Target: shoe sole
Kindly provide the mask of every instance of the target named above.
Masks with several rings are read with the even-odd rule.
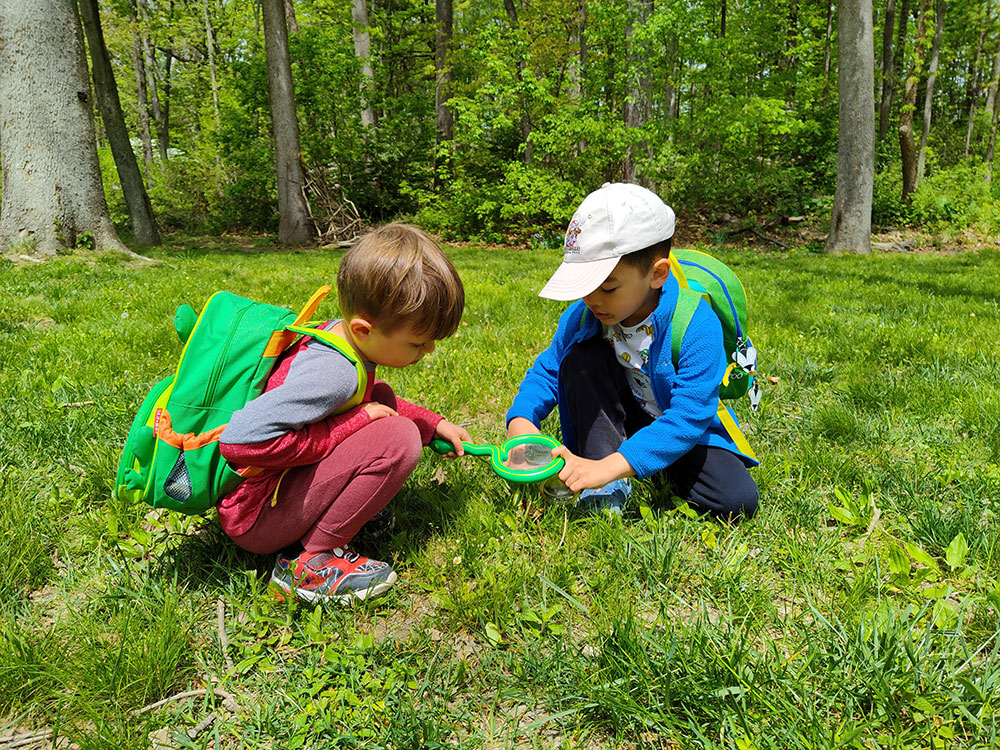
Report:
[[[271,581],[276,587],[275,596],[280,600],[286,600],[289,595],[293,598],[297,598],[310,603],[334,602],[346,604],[378,596],[389,590],[397,581],[398,577],[395,571],[391,571],[387,579],[368,588],[341,594],[324,594],[288,585],[281,581],[272,573]]]

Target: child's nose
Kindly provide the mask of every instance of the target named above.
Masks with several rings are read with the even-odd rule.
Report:
[[[435,341],[428,341],[423,348],[424,352],[428,354],[433,352],[435,348]]]

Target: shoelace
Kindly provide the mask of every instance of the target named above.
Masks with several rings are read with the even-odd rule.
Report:
[[[335,548],[333,551],[334,554],[348,561],[349,563],[354,564],[360,557],[359,553],[345,545],[343,548]]]

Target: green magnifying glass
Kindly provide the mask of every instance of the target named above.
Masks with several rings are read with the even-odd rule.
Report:
[[[560,457],[553,457],[550,451],[561,444],[553,438],[543,434],[526,434],[509,439],[499,446],[474,444],[462,441],[464,452],[472,455],[489,457],[492,470],[499,476],[509,481],[520,484],[539,483],[542,494],[554,502],[570,502],[577,496],[565,486],[557,476],[566,462]],[[434,439],[429,446],[438,453],[445,454],[454,451],[454,446],[445,440]]]

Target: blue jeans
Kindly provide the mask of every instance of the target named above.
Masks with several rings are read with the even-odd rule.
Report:
[[[578,455],[590,459],[602,459],[615,452],[625,439],[652,422],[652,417],[639,406],[629,386],[623,368],[619,365],[613,348],[598,336],[573,345],[560,365],[559,378],[569,414],[578,437],[578,446],[571,446]],[[721,518],[752,517],[758,508],[758,489],[742,461],[736,454],[721,448],[697,445],[654,478],[657,485],[672,485],[673,492],[696,508]]]

